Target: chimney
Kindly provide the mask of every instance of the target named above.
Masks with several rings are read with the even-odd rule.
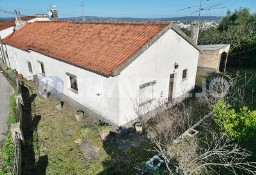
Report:
[[[193,42],[197,45],[198,41],[199,33],[200,28],[199,23],[198,21],[194,21],[193,23],[192,21],[191,28],[191,38]]]

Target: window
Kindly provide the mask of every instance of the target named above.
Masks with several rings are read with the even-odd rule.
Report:
[[[40,63],[41,69],[41,73],[44,74],[45,74],[45,70],[44,65],[43,63]]]
[[[187,79],[187,76],[188,70],[186,69],[183,70],[182,79],[185,80]]]
[[[78,87],[77,78],[75,75],[69,73],[65,73],[69,76],[70,84],[70,88],[73,90],[78,91]]]
[[[70,80],[71,88],[74,90],[78,91],[77,80],[77,78],[75,77],[71,77],[70,75]]]
[[[151,81],[153,82],[150,82],[140,85],[140,90],[139,94],[140,98],[140,105],[143,105],[151,102],[152,100],[153,102],[153,96],[154,84],[156,84],[156,81]]]
[[[32,65],[31,62],[27,62],[28,64],[28,69],[30,73],[33,73],[32,69]]]

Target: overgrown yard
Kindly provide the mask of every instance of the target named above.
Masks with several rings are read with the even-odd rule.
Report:
[[[114,133],[109,132],[111,127],[107,126],[101,126],[93,120],[86,116],[83,122],[78,122],[75,117],[75,110],[66,104],[60,112],[55,106],[59,101],[53,97],[46,99],[32,95],[24,98],[26,105],[31,105],[32,112],[28,111],[26,113],[27,115],[24,119],[24,132],[26,140],[26,144],[23,151],[23,174],[80,174],[110,174],[112,175],[131,174],[144,162],[153,155],[153,152],[147,151],[153,147],[144,136],[134,133],[130,133],[120,138],[116,137]]]

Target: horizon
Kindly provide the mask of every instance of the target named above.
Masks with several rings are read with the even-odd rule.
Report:
[[[138,2],[135,0],[126,1],[110,0],[93,0],[85,0],[84,3],[84,16],[88,16],[120,18],[172,18],[179,17],[198,16],[198,12],[200,0],[193,0],[193,2],[186,0],[181,0],[177,2],[166,0],[162,0],[159,4],[159,1],[155,0],[141,0]],[[22,16],[33,16],[37,14],[46,14],[48,13],[47,9],[51,4],[56,5],[58,12],[60,18],[74,17],[78,17],[83,16],[83,9],[81,5],[82,0],[77,1],[59,0],[47,0],[38,2],[30,0],[14,0],[10,1],[4,0],[0,2],[0,18],[15,17],[9,13],[16,10],[20,11]],[[201,16],[225,16],[228,9],[232,11],[241,7],[248,7],[253,14],[256,10],[256,2],[253,0],[246,0],[242,2],[238,0],[228,0],[224,1],[220,0],[202,0],[202,8],[206,9],[201,12]]]
[[[183,18],[198,18],[198,16],[182,16],[166,17],[132,17],[126,16],[120,17],[104,16],[105,17],[99,16],[85,16],[84,15],[85,19],[87,17],[104,18],[108,18],[119,19],[125,18],[140,19],[168,19]],[[62,17],[58,19],[74,18],[82,18],[83,16],[70,16],[71,17]],[[225,17],[223,16],[201,16],[201,18],[215,17],[218,18]],[[13,19],[16,17],[0,17],[0,19]],[[32,16],[41,15],[39,14],[34,14],[36,15],[32,15]]]

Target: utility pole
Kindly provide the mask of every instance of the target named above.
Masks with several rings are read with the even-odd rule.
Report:
[[[84,15],[84,5],[85,7],[84,2],[83,0],[81,5],[82,7],[83,16],[82,14],[83,20],[84,21],[85,20]]]

